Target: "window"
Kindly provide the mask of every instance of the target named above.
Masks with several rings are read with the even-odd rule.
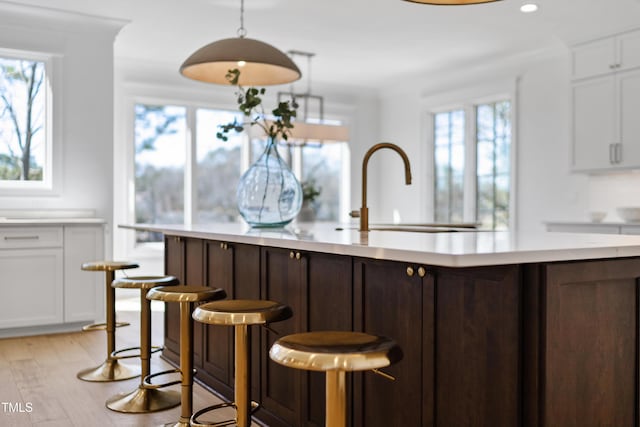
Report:
[[[177,106],[160,106],[137,104],[135,108],[135,217],[136,223],[163,223],[168,224],[184,222],[184,176],[186,149],[186,108]],[[136,243],[160,241],[162,236],[158,233],[136,232]]]
[[[434,218],[436,222],[443,223],[463,222],[463,199],[465,154],[465,119],[463,109],[435,114],[435,128],[434,141],[435,151],[434,155],[435,161],[435,207]]]
[[[349,179],[343,175],[349,161],[347,143],[329,143],[319,145],[307,145],[302,148],[302,182],[313,183],[315,187],[320,193],[313,203],[316,214],[316,221],[339,221],[343,220],[341,213],[349,210],[340,208],[349,201],[348,186],[343,183]]]
[[[236,202],[236,188],[243,170],[261,155],[265,146],[264,141],[256,140],[248,141],[247,135],[231,133],[227,142],[215,138],[220,125],[242,119],[239,113],[220,109],[152,103],[138,103],[133,105],[135,113],[134,128],[134,181],[133,208],[136,223],[196,223],[233,222],[239,220]],[[341,214],[348,211],[349,195],[349,173],[348,148],[346,143],[312,144],[301,146],[279,146],[279,153],[304,180],[315,180],[322,192],[315,202],[318,220],[336,221],[342,219]],[[163,240],[161,234],[137,231],[135,245],[156,245]]]
[[[0,55],[0,188],[51,188],[51,140],[48,136],[48,85],[45,61],[29,58],[28,52],[14,56]]]
[[[509,227],[511,135],[511,103],[507,99],[494,102],[482,102],[466,108],[454,109],[434,114],[434,220],[441,223],[478,222],[482,229],[504,230]],[[464,164],[471,159],[476,164]],[[471,197],[465,192],[475,192]],[[469,157],[469,153],[475,153],[475,157]]]
[[[235,220],[238,214],[236,206],[236,187],[241,175],[241,152],[243,137],[237,134],[230,134],[228,141],[222,141],[216,138],[216,134],[219,130],[218,125],[232,122],[235,116],[240,122],[241,119],[238,114],[225,111],[205,109],[198,109],[196,114],[197,150],[197,214],[196,222],[200,223],[215,222],[230,222]]]
[[[477,221],[481,223],[483,228],[499,230],[508,228],[509,221],[510,171],[510,151],[511,135],[510,104],[507,100],[476,106],[477,176]]]

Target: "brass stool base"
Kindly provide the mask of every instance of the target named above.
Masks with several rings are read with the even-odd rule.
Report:
[[[93,368],[88,368],[77,373],[77,378],[81,380],[93,382],[108,382],[126,380],[140,376],[140,367],[127,365],[120,363],[115,359],[107,359],[104,363],[97,367]]]
[[[105,323],[93,323],[95,324],[91,324],[83,326],[82,329],[84,331],[107,330],[107,324]],[[116,328],[121,327],[130,326],[130,322],[116,322],[115,325]]]
[[[190,427],[216,427],[237,426],[237,418],[225,420],[208,422],[206,421],[200,421],[197,419],[209,413],[221,409],[230,407],[236,409],[237,409],[235,402],[224,402],[222,403],[207,407],[198,411],[192,415],[190,422]],[[250,402],[251,407],[250,412],[252,416],[260,407],[259,403],[252,401]]]
[[[181,404],[181,399],[179,391],[165,390],[167,391],[140,387],[131,392],[119,394],[112,397],[106,401],[106,407],[111,410],[118,412],[129,413],[147,413],[159,411],[175,407]]]

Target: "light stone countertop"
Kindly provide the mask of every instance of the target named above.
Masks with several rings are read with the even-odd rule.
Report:
[[[62,225],[85,224],[106,224],[105,220],[101,218],[28,218],[12,218],[0,217],[0,227],[5,226],[27,226],[50,225]]]
[[[163,225],[149,224],[119,225],[123,228],[161,232],[170,236],[179,236],[309,251],[450,267],[463,267],[612,258],[640,256],[640,236],[549,232],[508,232],[464,231],[445,233],[402,232],[392,231],[373,231],[361,233],[355,229],[335,230],[342,225],[333,223],[293,224],[281,229],[251,228],[245,224],[238,223],[220,224],[196,225]]]

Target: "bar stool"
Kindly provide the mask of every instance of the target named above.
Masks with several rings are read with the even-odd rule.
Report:
[[[387,338],[364,333],[343,331],[323,331],[302,333],[285,336],[277,340],[272,346],[269,353],[271,359],[282,365],[298,369],[326,372],[326,407],[325,414],[327,427],[345,427],[347,420],[346,397],[346,372],[351,371],[371,370],[392,379],[389,375],[377,371],[378,369],[395,363],[402,359],[402,354],[401,350],[394,341]]]
[[[169,424],[178,427],[190,427],[189,421],[192,414],[193,400],[192,392],[193,384],[193,321],[191,317],[192,311],[191,307],[192,303],[200,303],[226,298],[226,293],[223,289],[198,286],[164,286],[152,288],[147,294],[147,299],[168,302],[178,302],[180,306],[180,368],[149,375],[144,380],[144,387],[159,389],[171,385],[181,383],[181,414],[178,422]],[[158,385],[150,383],[152,378],[170,373],[181,373],[181,380]]]
[[[141,357],[141,378],[139,386],[130,393],[121,393],[110,398],[106,402],[106,407],[114,411],[128,413],[145,413],[154,412],[174,407],[180,405],[180,393],[172,390],[163,391],[153,387],[145,387],[144,378],[150,375],[150,363],[152,353],[162,350],[162,347],[151,347],[151,301],[146,298],[148,291],[153,288],[160,286],[175,286],[179,284],[179,280],[172,276],[147,276],[143,277],[130,277],[117,279],[112,282],[112,288],[118,288],[139,289],[141,309],[140,318],[140,347],[134,347],[121,350],[116,353],[135,350],[139,350],[139,354],[124,357]]]
[[[106,330],[107,340],[107,360],[97,367],[89,368],[78,372],[77,378],[85,381],[98,382],[107,382],[124,380],[136,377],[140,374],[140,368],[119,363],[118,359],[112,355],[115,350],[115,328],[121,326],[125,326],[129,323],[116,323],[115,302],[115,289],[110,286],[115,277],[115,271],[136,268],[140,266],[137,263],[117,261],[95,261],[82,264],[81,269],[87,271],[105,271],[106,305],[106,323],[99,323],[85,326],[83,330],[93,330],[102,329]]]
[[[208,407],[196,412],[191,418],[191,426],[197,427],[214,425],[219,426],[235,424],[239,427],[249,427],[251,422],[251,413],[258,407],[257,403],[250,401],[250,375],[249,368],[250,346],[250,325],[263,325],[288,319],[292,314],[291,309],[287,306],[277,302],[265,300],[226,300],[208,303],[197,307],[192,315],[194,319],[203,323],[214,325],[235,326],[235,357],[234,402],[228,402]],[[236,407],[236,420],[230,420],[213,423],[198,421],[198,419],[206,413],[229,406]]]

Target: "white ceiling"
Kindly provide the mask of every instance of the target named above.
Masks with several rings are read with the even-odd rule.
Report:
[[[412,75],[468,66],[472,64],[528,51],[557,47],[561,45],[640,26],[640,0],[537,0],[541,10],[532,14],[519,13],[520,0],[506,0],[480,5],[458,6],[433,6],[397,0],[245,0],[245,26],[249,36],[270,43],[284,51],[292,49],[316,53],[312,66],[313,82],[370,87],[382,86],[405,75]],[[21,0],[20,4],[29,4],[129,20],[116,39],[115,57],[159,62],[177,70],[183,60],[199,47],[217,39],[235,36],[239,25],[240,0]]]

